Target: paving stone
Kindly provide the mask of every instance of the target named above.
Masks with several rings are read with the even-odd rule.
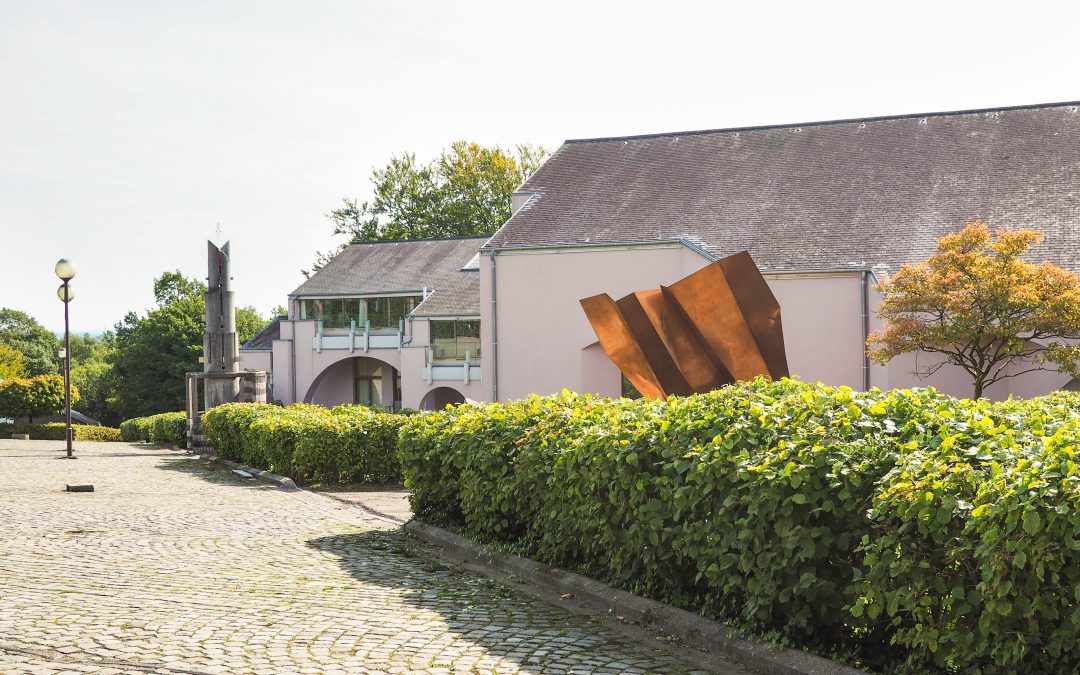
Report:
[[[6,487],[0,494],[0,673],[284,673],[543,673],[550,673],[653,672],[688,673],[700,668],[589,619],[518,594],[494,582],[452,569],[387,521],[371,518],[348,506],[300,491],[288,492],[217,469],[176,452],[134,444],[77,443],[78,462],[56,462],[58,442],[0,440],[0,471]],[[76,496],[56,489],[57,484],[95,484],[95,492]]]

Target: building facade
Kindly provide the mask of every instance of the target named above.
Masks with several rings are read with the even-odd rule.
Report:
[[[480,336],[478,251],[486,237],[398,242],[368,242],[352,244],[288,296],[289,317],[278,320],[240,349],[243,369],[270,371],[272,398],[283,403],[304,402],[332,406],[347,402],[391,408],[435,409],[470,400],[482,400],[482,354]]]
[[[971,396],[970,378],[960,369],[938,365],[928,354],[907,355],[880,367],[865,358],[865,337],[879,327],[876,282],[907,264],[927,259],[939,238],[978,218],[1000,228],[1036,228],[1047,235],[1031,256],[1080,273],[1080,103],[788,125],[567,141],[515,194],[512,216],[492,238],[352,245],[290,296],[290,315],[267,350],[241,349],[244,368],[273,368],[275,399],[330,404],[352,401],[432,409],[463,400],[505,400],[569,390],[619,396],[622,376],[601,348],[578,300],[603,292],[613,297],[674,282],[717,259],[747,249],[762,271],[780,305],[790,372],[801,379],[862,389],[933,385],[952,395]],[[1040,395],[1072,384],[1063,373],[1045,370],[1002,380],[987,391],[991,398]]]

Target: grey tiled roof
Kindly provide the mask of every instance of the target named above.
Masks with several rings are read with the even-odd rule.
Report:
[[[280,338],[280,330],[281,322],[287,317],[275,316],[267,325],[240,347],[242,350],[268,350],[272,349],[273,341]]]
[[[868,265],[888,271],[930,255],[937,237],[979,217],[996,227],[1042,229],[1048,238],[1034,254],[1080,273],[1080,103],[1066,103],[990,110],[617,138],[567,141],[518,191],[534,195],[492,238],[486,248],[502,248],[691,239],[713,255],[727,255],[745,249],[766,270],[820,269]]]
[[[479,280],[477,271],[461,271],[477,253],[487,237],[419,240],[390,242],[366,242],[351,244],[293,292],[294,296],[303,297],[390,293],[413,291],[418,293],[426,287],[435,291],[414,310],[414,315],[479,315]]]

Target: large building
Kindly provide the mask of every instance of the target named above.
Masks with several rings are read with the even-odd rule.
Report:
[[[436,407],[453,399],[504,400],[568,389],[617,396],[621,390],[621,375],[602,350],[577,300],[604,292],[614,297],[675,282],[719,257],[749,250],[780,303],[790,371],[802,379],[859,388],[934,385],[952,394],[971,395],[970,378],[949,365],[924,378],[916,377],[937,364],[928,354],[897,358],[884,367],[869,363],[864,348],[867,333],[879,328],[875,282],[906,264],[927,258],[939,237],[979,218],[1002,228],[1036,227],[1047,235],[1032,255],[1080,273],[1080,102],[986,110],[568,141],[514,194],[514,214],[491,239],[353,245],[293,294],[290,317],[273,343],[275,398],[329,403],[371,399],[361,383],[372,368],[348,359],[379,359],[380,402],[400,401],[409,407]],[[382,338],[366,337],[367,351],[357,355],[358,330],[351,324],[372,312],[350,304],[326,305],[327,300],[384,297],[403,297],[384,321]],[[990,397],[1043,394],[1069,384],[1069,376],[1039,371],[1004,380],[989,389]],[[435,343],[454,334],[454,361]]]

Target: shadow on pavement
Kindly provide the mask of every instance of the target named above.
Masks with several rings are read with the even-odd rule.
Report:
[[[524,672],[621,672],[636,673],[707,672],[677,661],[667,650],[643,643],[604,626],[594,618],[575,614],[520,594],[495,581],[463,571],[439,560],[434,552],[399,529],[328,536],[307,541],[309,547],[336,556],[341,567],[362,585],[375,585],[393,590],[393,597],[424,611],[416,616],[417,625],[431,625],[427,613],[436,613],[449,631],[481,647],[487,656],[520,664]],[[453,656],[427,664],[407,664],[411,666],[453,666]],[[430,635],[420,641],[430,642]]]
[[[242,487],[251,487],[272,488],[267,484],[261,482],[254,478],[244,478],[233,473],[225,467],[207,463],[176,452],[171,452],[165,455],[145,455],[165,457],[165,461],[159,464],[158,468],[162,470],[184,473],[214,484]]]

